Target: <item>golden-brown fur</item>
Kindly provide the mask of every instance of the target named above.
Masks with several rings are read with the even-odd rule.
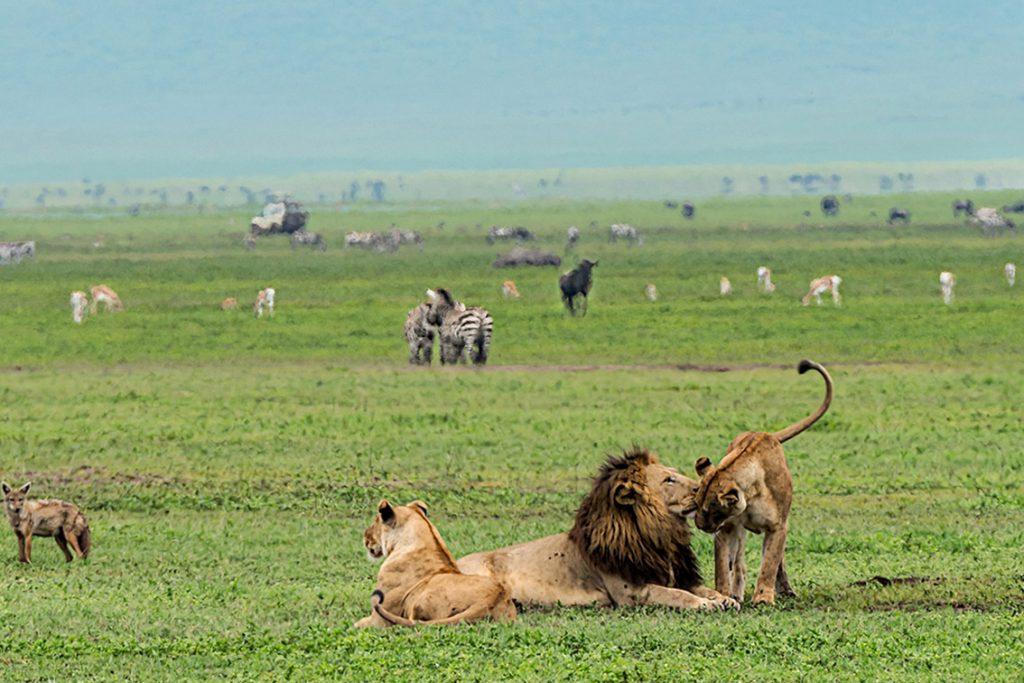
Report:
[[[43,500],[29,501],[26,497],[31,486],[30,482],[17,489],[13,489],[5,481],[0,486],[4,495],[5,510],[9,521],[17,538],[19,547],[19,562],[31,563],[31,546],[33,536],[47,537],[52,536],[63,553],[67,562],[72,562],[73,556],[68,549],[69,544],[81,560],[87,558],[91,548],[91,532],[84,516],[75,504],[60,500]]]
[[[761,564],[753,598],[753,604],[774,604],[776,594],[794,596],[784,565],[784,551],[793,492],[792,479],[781,444],[808,428],[826,412],[832,400],[832,381],[826,370],[817,363],[805,360],[797,367],[801,373],[813,368],[822,375],[826,384],[826,397],[820,407],[811,415],[776,433],[745,432],[735,437],[719,466],[713,466],[707,457],[699,458],[695,466],[701,480],[696,493],[696,521],[698,528],[715,535],[715,589],[742,602],[746,581],[744,550],[746,530],[765,534]]]
[[[459,571],[450,552],[434,526],[427,517],[425,504],[418,500],[405,506],[393,506],[386,500],[381,500],[373,523],[364,531],[364,544],[371,559],[386,558],[378,574],[377,586],[371,598],[372,614],[356,622],[357,627],[376,627],[453,624],[489,618],[499,621],[510,621],[516,618],[516,609],[506,589],[497,581],[488,577],[465,575]]]
[[[637,448],[620,458],[609,458],[577,512],[575,523],[571,531],[492,551],[468,555],[457,562],[464,573],[491,576],[507,586],[516,602],[540,605],[591,605],[610,606],[656,604],[682,609],[720,609],[739,606],[735,601],[702,585],[695,556],[690,547],[690,530],[685,515],[695,510],[693,494],[697,482],[660,463],[655,454]]]

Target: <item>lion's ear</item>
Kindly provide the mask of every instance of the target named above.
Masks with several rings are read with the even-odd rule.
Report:
[[[737,504],[739,500],[740,492],[739,487],[733,487],[718,494],[718,499],[722,504],[731,506]]]
[[[425,517],[429,517],[428,508],[426,503],[420,500],[416,500],[409,504],[412,506],[414,506],[420,510]]]
[[[695,463],[695,470],[699,476],[703,476],[707,469],[711,467],[711,462],[709,458],[705,456],[701,456]]]
[[[625,483],[618,483],[613,490],[613,498],[616,505],[624,507],[635,505],[639,497],[639,493],[633,485]]]
[[[383,522],[391,524],[395,517],[395,513],[390,503],[386,499],[382,499],[378,505],[378,512]]]

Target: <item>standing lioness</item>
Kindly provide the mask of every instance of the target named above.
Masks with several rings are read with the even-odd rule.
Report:
[[[744,550],[746,530],[765,534],[761,563],[753,603],[774,604],[775,594],[794,595],[785,570],[783,559],[793,492],[792,479],[781,444],[810,427],[828,410],[833,396],[833,384],[830,376],[822,366],[812,361],[802,359],[797,368],[801,374],[812,368],[823,376],[826,386],[825,400],[813,414],[776,433],[746,432],[736,437],[718,466],[713,466],[708,458],[702,457],[696,461],[695,467],[701,479],[696,495],[696,524],[701,530],[715,534],[715,589],[741,602],[744,595],[746,576]]]

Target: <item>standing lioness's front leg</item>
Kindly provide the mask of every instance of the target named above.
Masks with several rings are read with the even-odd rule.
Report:
[[[766,531],[762,551],[762,559],[753,600],[753,604],[774,604],[776,588],[776,582],[779,570],[782,564],[787,533],[785,527],[771,531]]]

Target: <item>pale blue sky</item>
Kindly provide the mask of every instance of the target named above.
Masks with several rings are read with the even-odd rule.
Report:
[[[1002,0],[976,5],[960,2],[553,2],[486,3],[461,1],[358,3],[295,0],[266,2],[0,1],[0,182],[60,180],[89,176],[111,179],[294,173],[313,170],[401,170],[741,163],[746,164],[1020,158],[1024,127],[1024,47],[1020,3]]]

